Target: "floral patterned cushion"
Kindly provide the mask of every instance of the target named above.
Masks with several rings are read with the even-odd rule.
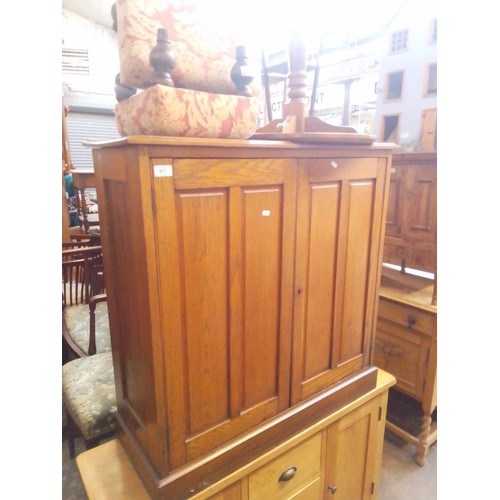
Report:
[[[88,353],[90,329],[90,317],[88,304],[80,304],[72,306],[68,306],[63,309],[63,319],[66,330],[75,343],[81,348],[83,352]],[[111,352],[111,345],[108,310],[107,302],[101,302],[96,305],[95,319],[96,321],[96,353]]]
[[[156,85],[128,99],[117,103],[115,110],[115,117],[118,131],[122,136],[133,135],[156,135],[198,137],[246,139],[253,135],[258,125],[258,102],[256,97],[249,98],[231,95],[216,94]]]
[[[175,55],[176,63],[171,75],[176,87],[215,93],[234,94],[235,87],[230,77],[230,71],[235,62],[236,45],[244,44],[252,62],[252,50],[247,41],[241,40],[237,25],[217,15],[215,8],[211,5],[208,10],[201,0],[117,0],[116,5],[120,71],[120,80],[123,85],[134,88],[147,88],[150,84],[153,71],[149,61],[150,50],[155,46],[158,28],[166,28],[171,47]],[[251,85],[254,96],[260,92],[260,78],[255,78]]]
[[[112,356],[112,352],[107,352],[73,360],[62,366],[62,390],[64,407],[80,430],[85,439],[90,439],[106,432],[113,430],[115,426],[114,415],[117,409]]]

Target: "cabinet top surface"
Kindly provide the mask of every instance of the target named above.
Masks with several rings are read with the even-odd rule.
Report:
[[[381,297],[399,302],[425,310],[433,313],[437,313],[437,306],[431,304],[431,301],[433,293],[434,281],[430,279],[410,274],[402,274],[400,271],[383,267],[381,276],[380,293]]]
[[[326,141],[324,140],[316,142],[312,141],[308,142],[298,141],[299,142],[258,139],[260,140],[225,139],[186,137],[146,136],[129,136],[111,140],[103,141],[84,141],[83,145],[94,148],[101,148],[114,147],[126,145],[149,146],[203,147],[231,148],[274,149],[290,149],[294,150],[309,149],[331,149],[332,147],[353,150],[359,150],[360,149],[369,151],[380,150],[389,153],[399,146],[392,143],[375,143],[371,144],[357,143],[355,139],[356,134],[340,134],[337,136],[332,135],[331,140]],[[347,136],[353,136],[353,139]]]

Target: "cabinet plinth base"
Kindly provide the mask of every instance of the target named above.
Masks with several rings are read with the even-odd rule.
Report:
[[[327,390],[293,407],[261,425],[200,458],[172,471],[166,476],[162,478],[158,476],[147,458],[137,444],[135,439],[118,412],[117,419],[119,426],[119,438],[130,459],[152,497],[159,499],[179,500],[189,498],[240,467],[246,462],[271,449],[291,436],[372,390],[376,387],[378,368],[369,367],[361,372],[340,382]]]

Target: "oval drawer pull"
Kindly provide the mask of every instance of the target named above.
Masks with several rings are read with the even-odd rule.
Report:
[[[280,476],[278,482],[285,482],[290,480],[294,477],[297,470],[297,468],[293,466],[283,472]]]
[[[332,495],[334,495],[336,493],[337,489],[338,488],[334,485],[330,485],[330,483],[327,488],[329,493]]]
[[[414,324],[416,324],[417,320],[414,316],[410,314],[407,318],[408,324],[408,329],[411,329]]]

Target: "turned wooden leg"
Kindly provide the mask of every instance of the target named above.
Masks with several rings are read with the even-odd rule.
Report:
[[[75,439],[74,424],[71,418],[68,413],[67,411],[66,413],[66,420],[67,424],[66,427],[67,437],[69,452],[70,459],[74,459],[75,457]]]
[[[432,421],[431,414],[425,414],[422,418],[422,423],[421,430],[418,437],[419,442],[417,448],[416,463],[422,467],[425,463],[426,459],[429,449],[429,438]]]

